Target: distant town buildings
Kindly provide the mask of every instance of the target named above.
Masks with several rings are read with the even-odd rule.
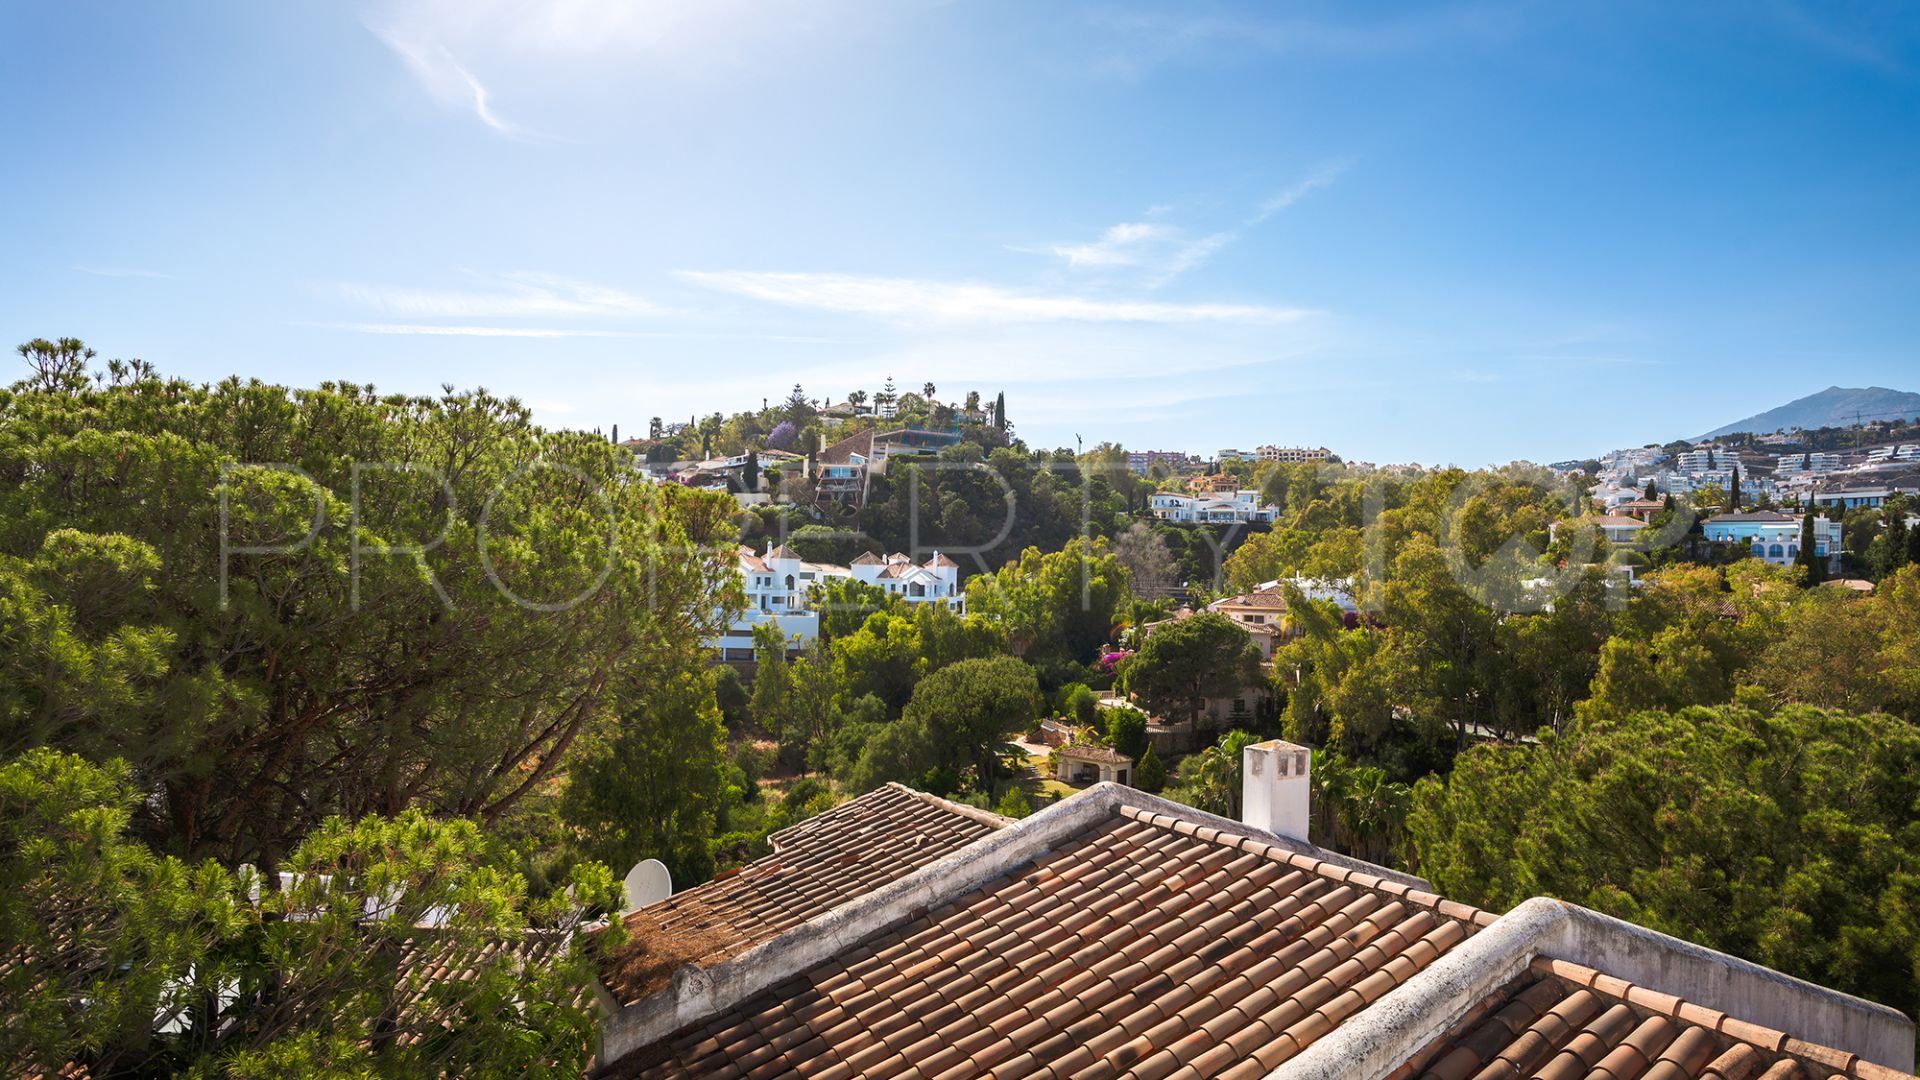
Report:
[[[1332,454],[1326,447],[1300,447],[1296,446],[1284,447],[1267,445],[1258,447],[1255,453],[1259,460],[1286,463],[1301,463],[1328,460]]]
[[[1198,466],[1202,463],[1196,456],[1177,451],[1148,450],[1150,451],[1129,451],[1126,456],[1128,468],[1135,473],[1145,475],[1155,464],[1162,464],[1176,474]]]

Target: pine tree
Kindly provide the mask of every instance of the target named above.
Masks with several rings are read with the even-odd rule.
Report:
[[[797,425],[812,416],[814,410],[801,385],[796,383],[783,406],[786,417]]]

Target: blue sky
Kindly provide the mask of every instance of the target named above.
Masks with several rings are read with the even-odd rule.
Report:
[[[14,157],[0,177],[0,329],[10,341],[66,334],[196,380],[241,374],[303,385],[334,377],[423,393],[449,382],[521,396],[547,424],[642,431],[649,417],[746,408],[801,383],[815,396],[934,381],[944,396],[1005,391],[1019,433],[1040,446],[1100,441],[1202,452],[1268,442],[1321,444],[1373,462],[1547,460],[1694,433],[1834,384],[1920,388],[1920,11],[1902,4],[1209,4],[601,0],[135,5],[12,1],[0,7],[0,130]]]

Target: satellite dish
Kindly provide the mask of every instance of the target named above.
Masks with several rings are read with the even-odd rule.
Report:
[[[635,865],[624,879],[625,904],[623,913],[629,913],[672,896],[673,888],[668,868],[657,859],[647,859]]]

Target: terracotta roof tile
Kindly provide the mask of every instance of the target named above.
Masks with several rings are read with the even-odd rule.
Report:
[[[1080,743],[1061,746],[1056,751],[1057,755],[1064,758],[1101,764],[1118,765],[1131,765],[1133,759],[1109,747],[1094,744]]]
[[[1670,1080],[1784,1080],[1788,1078],[1871,1077],[1878,1080],[1894,1075],[1853,1055],[1793,1040],[1782,1033],[1699,1008],[1670,995],[1645,989],[1581,965],[1541,957],[1521,976],[1469,1013],[1468,1018],[1397,1074],[1435,1080],[1487,1080],[1516,1077]]]
[[[1013,1077],[1121,1076],[1202,1078],[1264,1072],[1295,1054],[1475,932],[1475,921],[1390,893],[1371,875],[1344,872],[1305,856],[1123,805],[1024,865],[726,1012],[611,1064],[604,1076]]]
[[[611,994],[624,1005],[662,988],[677,968],[690,964],[708,967],[936,860],[1002,826],[1004,819],[890,784],[769,836],[775,852],[732,874],[683,891],[627,916],[629,941],[603,965],[602,979]]]

